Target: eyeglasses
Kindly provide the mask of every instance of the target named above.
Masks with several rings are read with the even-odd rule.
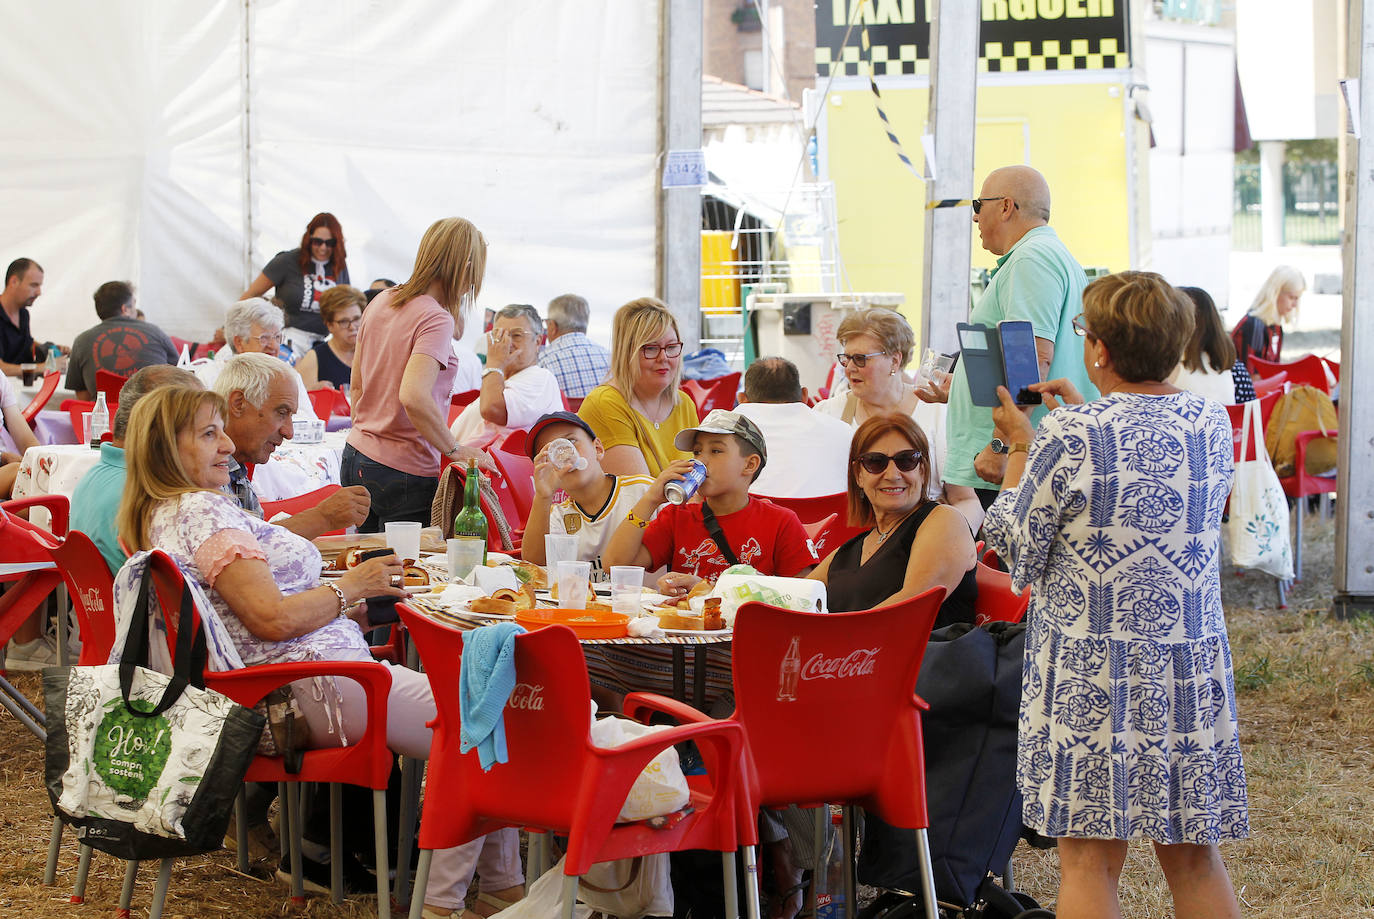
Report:
[[[877,357],[885,354],[888,352],[880,350],[875,352],[850,354],[846,353],[837,353],[836,357],[842,367],[848,367],[852,361],[854,366],[861,369],[865,367],[869,359]]]
[[[326,238],[311,237],[310,242],[312,246],[325,246],[332,249],[336,247],[337,240],[333,238],[325,239]]]
[[[1085,314],[1080,313],[1072,320],[1072,324],[1075,334],[1081,337],[1086,337],[1097,338],[1089,331],[1084,322]]]
[[[275,334],[264,334],[257,337],[257,340],[262,347],[279,347],[283,339],[282,334],[279,333]]]
[[[681,341],[662,346],[655,344],[642,345],[639,350],[642,357],[647,360],[656,360],[661,354],[669,358],[677,358],[682,352],[684,345]]]
[[[1007,199],[1010,196],[990,196],[986,197],[972,199],[971,205],[974,215],[980,214],[984,201],[998,201]],[[1019,205],[1013,200],[1013,207],[1019,209]]]
[[[347,319],[337,319],[331,320],[331,323],[345,329],[353,328],[360,325],[361,317],[355,317]]]
[[[923,456],[921,451],[914,448],[900,451],[890,456],[879,452],[871,452],[860,455],[855,462],[870,474],[877,475],[884,473],[888,467],[889,461],[894,464],[899,472],[905,473],[914,470],[918,465]]]

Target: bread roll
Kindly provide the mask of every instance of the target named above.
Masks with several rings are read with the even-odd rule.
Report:
[[[671,608],[662,608],[656,611],[659,619],[659,628],[682,630],[701,630],[705,629],[703,617],[687,614]]]
[[[479,597],[472,600],[470,606],[471,612],[511,616],[514,616],[517,611],[515,603],[508,599],[500,599],[494,595],[489,597]]]

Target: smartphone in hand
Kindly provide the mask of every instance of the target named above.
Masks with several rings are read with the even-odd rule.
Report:
[[[998,333],[1006,387],[1018,405],[1038,405],[1042,403],[1042,395],[1030,389],[1030,384],[1041,382],[1038,356],[1032,324],[1027,320],[1005,320],[998,323]]]

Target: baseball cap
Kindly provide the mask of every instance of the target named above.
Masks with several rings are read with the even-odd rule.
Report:
[[[551,424],[564,423],[571,424],[582,429],[594,440],[597,436],[587,422],[574,413],[565,410],[543,415],[530,427],[527,433],[525,442],[528,455],[533,459],[536,454],[536,444],[540,432]]]
[[[679,450],[688,451],[692,449],[696,433],[729,434],[741,437],[759,453],[761,458],[760,470],[767,462],[767,454],[764,436],[752,421],[740,413],[716,408],[710,412],[698,426],[680,431],[675,437],[674,446]]]

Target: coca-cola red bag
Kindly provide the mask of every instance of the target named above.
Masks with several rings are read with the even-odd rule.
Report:
[[[1021,798],[1015,780],[1017,734],[1024,648],[1024,625],[998,622],[980,628],[961,622],[933,631],[917,681],[917,693],[931,705],[923,720],[930,845],[936,890],[940,900],[970,906],[989,870],[1001,874],[1022,831]],[[867,813],[858,866],[859,881],[877,887],[920,890],[915,831],[894,827]]]

